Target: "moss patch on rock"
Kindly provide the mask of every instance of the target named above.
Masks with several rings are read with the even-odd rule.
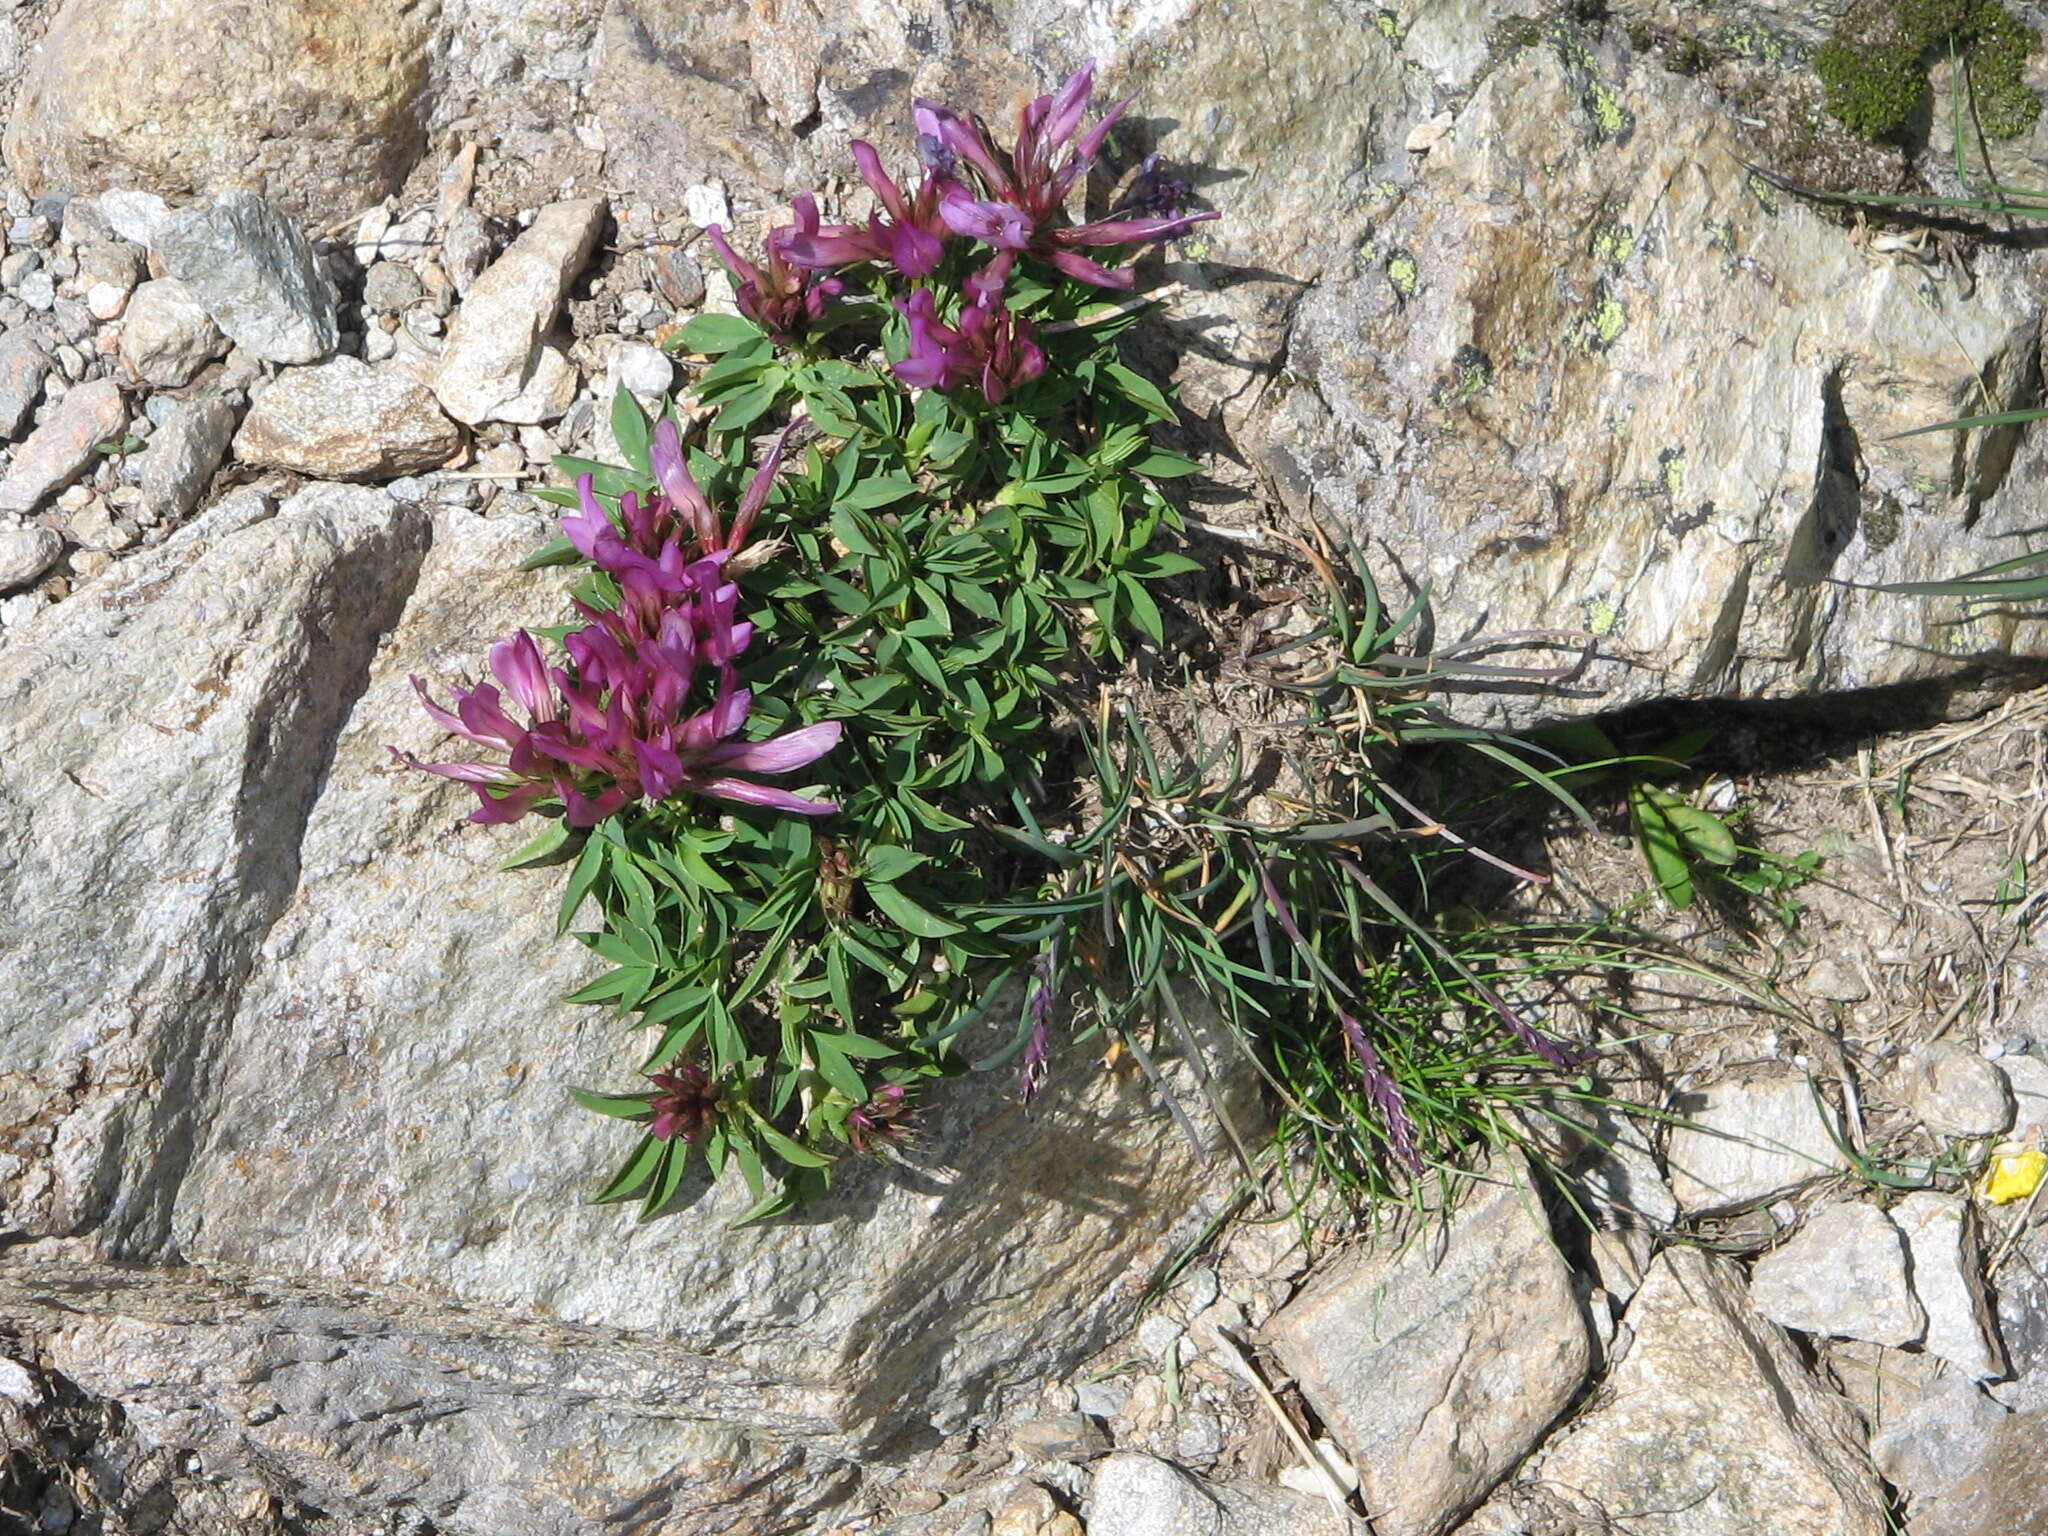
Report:
[[[1847,126],[1871,138],[1891,134],[1905,126],[1928,93],[1928,63],[1953,48],[1961,57],[1969,80],[1978,119],[1987,136],[2007,139],[2031,128],[2041,112],[2041,99],[2025,84],[2025,66],[2039,39],[1998,0],[1863,0],[1844,16],[1836,31],[1814,57],[1814,69],[1826,88],[1828,109]]]

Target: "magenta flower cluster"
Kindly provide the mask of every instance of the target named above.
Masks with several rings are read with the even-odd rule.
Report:
[[[795,199],[796,222],[771,232],[760,267],[736,255],[720,227],[706,233],[735,280],[736,303],[779,345],[802,344],[847,286],[841,272],[870,263],[913,285],[907,296],[891,299],[910,322],[910,349],[895,372],[911,386],[949,391],[973,386],[992,404],[1043,374],[1047,362],[1028,321],[1009,310],[1005,292],[1016,261],[1028,257],[1080,282],[1117,290],[1132,286],[1132,270],[1089,255],[1167,239],[1217,214],[1179,211],[1188,187],[1159,173],[1156,156],[1147,160],[1120,209],[1105,219],[1075,225],[1064,208],[1130,103],[1125,99],[1084,132],[1081,127],[1093,86],[1093,64],[1020,109],[1012,148],[1000,148],[981,119],[920,99],[913,110],[922,169],[915,188],[907,190],[887,173],[875,148],[858,140],[852,156],[878,207],[862,224],[823,224],[812,196]],[[949,239],[969,241],[993,253],[963,284],[959,311],[949,322],[940,311],[942,294],[929,283],[946,259]]]
[[[725,571],[766,504],[788,432],[753,479],[728,529],[688,472],[674,421],[663,421],[650,444],[651,467],[660,490],[646,500],[627,492],[616,525],[597,499],[589,474],[578,480],[579,509],[561,522],[576,550],[613,578],[621,597],[610,610],[576,604],[587,624],[562,641],[571,666],[549,667],[532,635],[523,630],[491,647],[488,663],[502,688],[486,683],[457,692],[453,711],[434,703],[419,677],[412,682],[430,715],[452,734],[505,759],[432,764],[398,753],[404,764],[469,784],[482,802],[470,819],[488,824],[515,821],[544,801],[558,800],[571,826],[591,826],[638,800],[661,801],[683,792],[808,816],[831,813],[836,806],[738,775],[783,775],[812,763],[836,746],[843,727],[837,722],[814,724],[763,740],[739,740],[751,712],[752,692],[739,685],[736,663],[752,639],[752,626],[738,617],[738,590]],[[526,719],[521,723],[506,709],[506,694]]]

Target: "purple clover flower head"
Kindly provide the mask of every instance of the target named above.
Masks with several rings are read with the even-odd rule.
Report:
[[[559,799],[572,826],[591,826],[638,800],[660,801],[685,792],[804,816],[830,814],[837,807],[738,775],[780,776],[812,763],[837,746],[843,727],[837,721],[814,724],[759,741],[736,740],[751,715],[752,693],[738,685],[735,663],[752,640],[753,626],[738,617],[738,586],[726,579],[725,566],[765,504],[788,432],[755,475],[722,546],[694,555],[719,539],[719,518],[684,469],[673,423],[655,435],[655,469],[664,492],[645,500],[623,496],[618,526],[607,516],[586,475],[579,483],[579,507],[562,522],[573,545],[616,579],[621,599],[612,610],[576,604],[587,624],[563,639],[571,668],[547,667],[532,636],[522,632],[493,647],[489,661],[504,690],[486,684],[458,692],[453,712],[433,702],[419,678],[412,681],[430,715],[446,730],[507,760],[430,764],[398,752],[404,764],[470,784],[482,803],[471,819],[482,822],[515,821],[547,797]],[[506,692],[528,719],[522,726],[503,707]],[[709,703],[700,702],[706,673],[711,677]]]
[[[1160,169],[1161,156],[1156,152],[1146,156],[1117,210],[1121,214],[1134,214],[1146,217],[1170,219],[1177,217],[1192,194],[1192,186],[1188,181],[1168,174]]]
[[[911,1134],[913,1113],[905,1087],[899,1084],[887,1084],[875,1091],[866,1102],[850,1112],[845,1122],[849,1143],[857,1153],[880,1152],[884,1147],[898,1145]]]
[[[715,1121],[717,1112],[717,1092],[707,1072],[695,1063],[682,1063],[668,1070],[650,1073],[649,1078],[655,1090],[650,1099],[653,1116],[650,1133],[658,1141],[678,1139],[692,1145],[702,1139]]]
[[[762,327],[774,343],[785,346],[799,346],[845,286],[838,278],[818,276],[789,260],[785,249],[792,239],[816,238],[821,230],[816,200],[807,194],[792,200],[797,222],[772,232],[767,242],[764,266],[757,266],[734,253],[721,226],[708,226],[704,232],[735,281],[735,300],[742,314]]]
[[[948,228],[940,214],[941,201],[955,187],[947,173],[927,169],[915,193],[908,196],[883,168],[878,154],[867,142],[855,140],[851,147],[857,168],[882,207],[863,226],[847,224],[816,226],[808,230],[788,226],[777,234],[780,253],[792,265],[822,272],[870,260],[893,267],[903,277],[914,280],[928,276],[942,261]]]
[[[1217,215],[1214,211],[1108,219],[1079,225],[1067,224],[1063,207],[1074,184],[1086,175],[1109,132],[1129,106],[1131,97],[1118,104],[1085,132],[1080,131],[1093,83],[1092,62],[1070,77],[1054,93],[1029,102],[1020,110],[1013,149],[999,150],[982,121],[921,100],[917,105],[921,132],[928,118],[943,146],[972,172],[984,195],[978,199],[963,186],[943,198],[939,210],[949,229],[1002,250],[1024,252],[1083,282],[1108,288],[1129,288],[1134,280],[1128,269],[1110,267],[1082,253],[1088,249],[1134,245],[1164,239]]]
[[[893,366],[898,377],[914,387],[950,391],[974,384],[990,405],[999,405],[1015,389],[1044,375],[1046,356],[1033,337],[1031,323],[1010,311],[1003,300],[1003,285],[1009,269],[1010,257],[1000,256],[966,285],[973,298],[960,309],[955,327],[939,321],[933,291],[919,288],[906,300],[893,301],[909,322],[910,342],[907,358]]]
[[[1339,1021],[1347,1043],[1358,1065],[1367,1099],[1371,1103],[1387,1134],[1389,1147],[1397,1160],[1412,1173],[1419,1174],[1424,1166],[1416,1146],[1413,1123],[1401,1098],[1398,1088],[1357,1019],[1340,1011]]]

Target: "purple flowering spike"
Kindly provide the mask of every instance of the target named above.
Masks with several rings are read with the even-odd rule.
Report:
[[[874,1092],[865,1103],[850,1111],[845,1122],[848,1141],[857,1153],[877,1152],[906,1138],[910,1134],[912,1113],[906,1088],[899,1084],[886,1084]]]
[[[438,726],[506,760],[435,764],[396,752],[404,764],[470,785],[480,802],[472,820],[509,823],[552,799],[573,826],[589,827],[637,802],[688,793],[807,815],[825,815],[837,807],[737,777],[745,773],[781,774],[815,761],[838,744],[843,728],[837,721],[807,726],[758,743],[735,740],[749,718],[753,695],[739,685],[735,663],[751,641],[753,626],[738,617],[739,588],[724,576],[729,550],[704,546],[718,537],[718,518],[682,467],[680,439],[671,422],[657,432],[655,461],[662,492],[646,500],[622,497],[620,527],[613,525],[584,477],[577,509],[562,521],[573,543],[616,579],[620,602],[609,611],[575,603],[587,623],[564,638],[569,667],[548,668],[532,635],[520,632],[492,646],[489,665],[504,689],[485,683],[457,692],[452,710],[435,702],[417,677],[413,686]],[[787,432],[742,498],[730,543],[736,548],[767,501]],[[703,699],[705,666],[716,667],[708,704]],[[527,723],[507,713],[507,697]]]
[[[585,474],[576,479],[579,510],[560,518],[560,528],[583,559],[596,561],[600,537],[616,533],[593,491],[593,475]]]
[[[956,328],[939,322],[931,290],[919,290],[895,305],[909,319],[910,343],[907,358],[893,366],[897,376],[912,387],[951,390],[975,384],[991,404],[1000,404],[1012,390],[1044,375],[1046,356],[1034,340],[1029,322],[1009,311],[1003,299],[1003,281],[1014,258],[1006,252],[965,284],[974,299],[961,308]]]
[[[791,792],[741,779],[714,776],[707,778],[693,778],[688,785],[696,793],[792,814],[819,816],[836,813],[837,802],[809,799]]]
[[[672,418],[665,417],[657,425],[649,445],[651,470],[662,492],[687,520],[701,549],[709,550],[718,546],[718,516],[688,471],[679,428]]]
[[[753,478],[739,505],[730,534],[723,547],[729,552],[737,552],[746,541],[760,512],[765,508],[788,443],[798,424],[792,420],[778,437]]]
[[[491,647],[488,665],[504,684],[517,704],[537,722],[552,720],[554,716],[554,699],[544,660],[531,634],[523,630]]]
[[[1367,1096],[1387,1133],[1389,1146],[1395,1157],[1412,1173],[1422,1173],[1423,1163],[1416,1146],[1413,1123],[1401,1098],[1398,1088],[1359,1022],[1349,1014],[1340,1012],[1339,1019],[1344,1035],[1358,1066]]]
[[[1152,218],[1171,218],[1179,216],[1193,189],[1187,181],[1174,177],[1161,169],[1161,156],[1155,152],[1143,161],[1117,211],[1126,214],[1133,213]]]
[[[701,764],[761,773],[782,774],[806,766],[824,755],[837,745],[843,730],[841,721],[816,723],[758,743],[725,743],[702,753]]]
[[[1052,966],[1050,953],[1041,953],[1033,962],[1034,987],[1027,1001],[1027,1014],[1032,1022],[1032,1029],[1024,1051],[1018,1086],[1020,1101],[1028,1108],[1042,1089],[1049,1071],[1050,1043],[1049,1022],[1054,1000],[1052,986]]]
[[[768,239],[765,268],[737,257],[720,226],[707,226],[705,232],[719,258],[735,279],[735,300],[742,314],[756,322],[780,346],[800,345],[832,300],[844,290],[839,279],[819,277],[793,262],[787,251],[821,235],[816,201],[807,195],[792,200],[797,222],[774,231]]]
[[[1068,78],[1055,93],[1032,101],[1020,111],[1014,148],[1007,154],[993,146],[982,123],[920,101],[920,132],[927,117],[946,147],[974,169],[981,184],[982,198],[963,186],[947,192],[938,209],[948,229],[1003,251],[1023,251],[1082,282],[1109,288],[1130,288],[1131,273],[1080,253],[1081,248],[1114,248],[1166,239],[1216,215],[1213,211],[1186,214],[1148,209],[1155,216],[1144,219],[1112,219],[1077,225],[1067,223],[1063,206],[1074,184],[1086,175],[1111,130],[1131,104],[1127,97],[1076,139],[1093,83],[1092,63]]]

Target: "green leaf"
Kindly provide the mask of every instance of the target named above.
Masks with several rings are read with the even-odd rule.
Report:
[[[906,932],[925,938],[941,938],[965,931],[962,925],[931,912],[888,883],[864,881],[863,885],[876,907]]]
[[[614,438],[630,466],[644,476],[650,472],[649,448],[650,424],[637,399],[622,384],[616,390],[611,409],[611,422]]]
[[[738,315],[706,313],[697,315],[684,325],[670,344],[674,348],[705,355],[719,355],[751,342],[765,340],[764,333],[752,322]]]
[[[550,567],[575,564],[581,557],[566,536],[552,539],[537,551],[520,562],[518,570],[528,572]],[[574,506],[578,504],[578,498],[572,493],[560,493],[567,497],[560,504]]]
[[[1685,910],[1691,906],[1694,896],[1691,868],[1684,855],[1679,833],[1643,786],[1631,789],[1630,803],[1638,844],[1653,882],[1674,909]]]
[[[650,1134],[642,1137],[616,1174],[594,1197],[596,1203],[603,1204],[630,1198],[651,1178],[669,1143],[655,1140]]]
[[[878,476],[861,480],[839,498],[838,505],[859,510],[866,510],[890,505],[916,493],[918,488],[914,482],[903,476]]]
[[[618,1118],[638,1118],[651,1113],[650,1095],[644,1094],[600,1094],[571,1086],[567,1091],[583,1107],[601,1115]]]
[[[1183,456],[1155,448],[1129,466],[1134,472],[1156,479],[1182,477],[1198,473],[1201,467],[1198,463]]]
[[[690,1143],[677,1138],[664,1143],[665,1150],[641,1208],[638,1219],[643,1222],[651,1219],[665,1207],[680,1186],[687,1170],[691,1151]]]
[[[844,1053],[831,1043],[833,1037],[814,1030],[811,1034],[813,1060],[818,1074],[855,1104],[863,1103],[868,1095],[867,1087],[858,1070],[853,1067]]]
[[[590,891],[603,867],[606,845],[595,838],[587,841],[573,869],[564,893],[558,916],[556,933],[558,938],[566,932],[584,898]]]
[[[1119,363],[1110,363],[1105,371],[1126,398],[1139,405],[1155,419],[1164,423],[1174,423],[1178,418],[1176,410],[1156,385]]]
[[[869,1059],[887,1059],[900,1054],[896,1047],[855,1033],[812,1031],[816,1038],[829,1041],[834,1048],[847,1055]]]
[[[599,978],[565,997],[564,1002],[575,1004],[588,1004],[617,1000],[628,992],[640,978],[634,968],[619,968],[607,972]]]
[[[1689,805],[1677,804],[1662,807],[1664,814],[1694,854],[1712,864],[1726,867],[1737,861],[1738,849],[1734,834],[1720,817]]]
[[[1930,433],[2031,423],[2048,417],[2048,408],[2027,408],[2018,410],[1962,417],[1883,436],[1879,441],[1893,441]]]
[[[830,1167],[831,1159],[802,1145],[777,1129],[755,1111],[753,1117],[758,1134],[767,1147],[787,1162],[797,1167],[816,1168]]]
[[[892,884],[914,869],[928,862],[929,856],[901,846],[882,845],[869,848],[864,856],[863,873],[866,879]]]
[[[569,847],[576,834],[565,820],[556,820],[540,833],[502,860],[498,866],[501,871],[561,863],[581,851]]]
[[[768,370],[756,384],[731,396],[725,403],[713,425],[713,430],[721,434],[744,430],[774,407],[786,380],[786,370],[776,367]]]
[[[1120,583],[1126,605],[1138,630],[1156,645],[1164,644],[1163,617],[1156,602],[1148,591],[1137,581],[1129,577],[1121,577]]]
[[[765,1174],[759,1152],[751,1137],[736,1129],[729,1139],[730,1151],[739,1165],[750,1192],[760,1201],[764,1195],[766,1188]]]

